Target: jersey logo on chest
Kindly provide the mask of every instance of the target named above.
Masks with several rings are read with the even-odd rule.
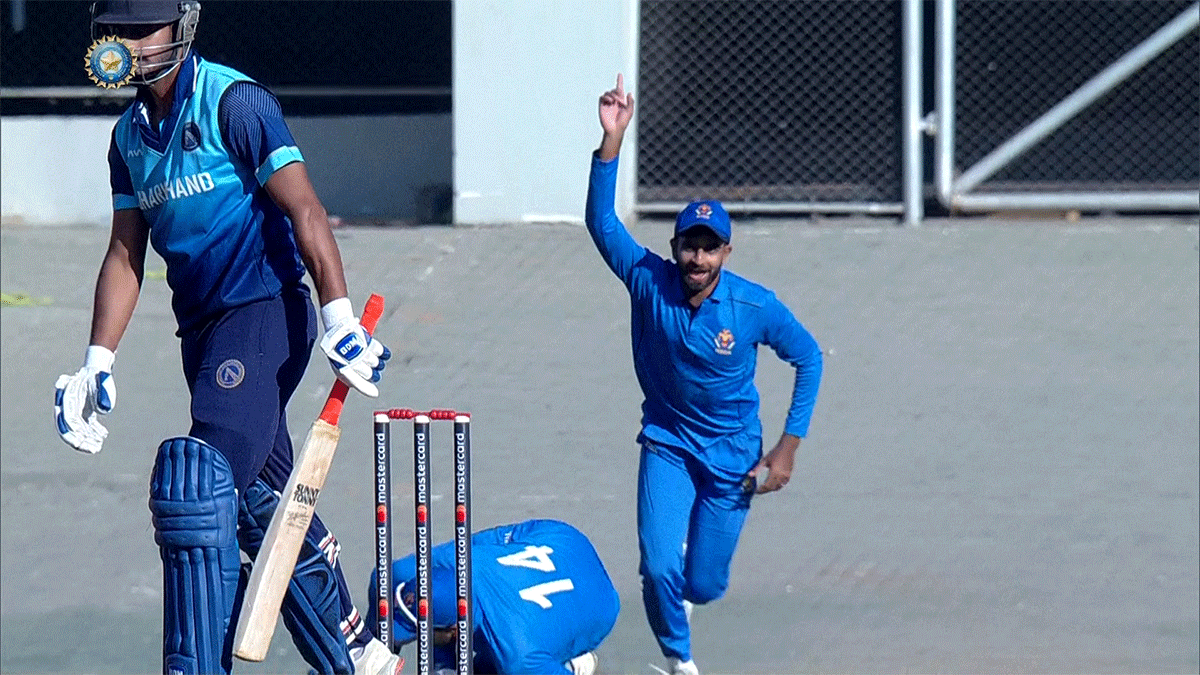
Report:
[[[731,355],[735,341],[734,336],[728,328],[724,329],[714,337],[715,350],[718,354],[727,355]]]
[[[181,148],[185,151],[192,151],[198,148],[201,142],[201,134],[199,126],[194,121],[188,121],[183,127],[181,131]]]

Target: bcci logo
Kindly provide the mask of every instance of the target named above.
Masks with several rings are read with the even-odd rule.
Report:
[[[712,209],[710,205],[706,203],[702,203],[697,206],[696,211],[696,217],[703,219],[709,219],[712,214]]]
[[[730,355],[735,342],[732,332],[728,329],[724,329],[714,338],[715,350],[716,352],[723,355]]]
[[[129,46],[124,40],[114,37],[104,37],[96,40],[88,50],[85,59],[85,68],[90,79],[101,88],[117,88],[129,83],[137,67],[136,58]]]

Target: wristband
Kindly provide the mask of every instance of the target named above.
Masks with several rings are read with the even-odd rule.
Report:
[[[344,319],[354,317],[352,304],[347,297],[342,297],[331,301],[321,307],[320,313],[323,325],[326,331]]]
[[[97,345],[89,345],[85,351],[84,368],[94,368],[102,371],[111,372],[115,359],[115,353],[107,348]]]

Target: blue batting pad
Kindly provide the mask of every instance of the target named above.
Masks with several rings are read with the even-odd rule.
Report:
[[[197,675],[229,672],[231,668],[231,617],[238,584],[240,563],[236,536],[237,500],[231,469],[225,457],[216,449],[201,440],[189,437],[165,439],[159,447],[151,478],[149,506],[163,565],[164,614],[163,637],[164,673],[168,675]]]

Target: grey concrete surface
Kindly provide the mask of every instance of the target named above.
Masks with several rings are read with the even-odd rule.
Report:
[[[1200,440],[1198,230],[1195,216],[1080,221],[933,220],[915,231],[877,220],[749,221],[736,225],[731,268],[776,290],[826,349],[826,370],[812,426],[788,489],[756,501],[739,549],[727,597],[695,611],[695,657],[704,673],[1195,673],[1200,669],[1198,503]],[[341,560],[361,604],[370,563],[370,412],[377,407],[453,407],[474,413],[474,522],[477,528],[534,516],[568,519],[593,537],[624,603],[618,624],[599,652],[604,673],[651,673],[661,661],[640,605],[634,513],[639,394],[631,367],[627,298],[579,227],[521,225],[483,228],[342,229],[337,232],[356,305],[371,291],[386,295],[389,307],[377,333],[396,352],[378,403],[355,397],[346,405],[341,446],[318,509],[343,544]],[[1,518],[0,671],[7,673],[150,673],[159,670],[161,574],[146,502],[149,470],[158,441],[188,429],[187,400],[160,259],[155,259],[115,367],[118,398],[104,452],[93,457],[75,453],[57,439],[51,419],[53,381],[78,367],[88,337],[93,281],[108,234],[103,229],[3,227],[0,287],[30,302],[0,309],[0,512]],[[767,439],[781,432],[791,372],[764,349],[758,376]],[[328,390],[332,375],[316,356],[288,412],[298,444]],[[450,436],[435,428],[435,533],[449,538]],[[397,549],[410,549],[411,487],[403,426],[397,426]],[[241,673],[307,671],[281,625],[267,662],[234,666]],[[666,251],[667,223],[647,220],[630,228],[644,244]]]

